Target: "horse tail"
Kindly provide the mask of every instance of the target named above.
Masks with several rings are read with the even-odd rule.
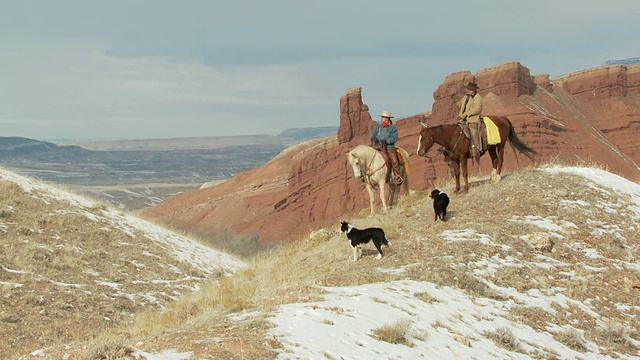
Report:
[[[401,149],[401,153],[404,159],[405,169],[403,183],[402,185],[404,189],[404,193],[405,195],[409,195],[409,176],[411,172],[409,164],[409,155],[407,151],[403,148],[399,148]]]
[[[534,159],[533,155],[539,154],[533,149],[529,146],[525,144],[519,139],[511,122],[507,119],[509,123],[509,136],[508,138],[512,147],[514,150],[514,155],[516,149],[527,156],[532,162]],[[517,155],[516,158],[517,160]]]

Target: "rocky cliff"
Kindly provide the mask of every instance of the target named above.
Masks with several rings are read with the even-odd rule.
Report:
[[[477,82],[484,100],[484,113],[506,115],[511,119],[520,138],[540,154],[536,162],[590,163],[601,164],[610,170],[635,181],[640,180],[640,146],[634,141],[640,129],[640,65],[612,65],[576,72],[551,80],[547,74],[532,75],[527,67],[517,62],[509,62],[480,70],[476,74],[466,71],[449,74],[433,94],[434,102],[430,111],[395,121],[400,133],[399,145],[409,150],[411,168],[410,187],[416,191],[431,188],[434,180],[448,178],[449,170],[435,146],[423,159],[416,156],[417,137],[423,120],[432,125],[454,122],[457,114],[450,96],[464,93],[463,85],[470,81]],[[261,167],[239,175],[219,185],[174,196],[155,206],[144,211],[142,215],[176,227],[202,233],[225,230],[248,234],[259,234],[261,241],[294,240],[315,229],[327,226],[368,206],[368,197],[362,183],[354,178],[344,156],[354,145],[368,143],[369,133],[375,124],[367,106],[363,101],[361,88],[355,87],[346,90],[340,99],[340,126],[336,137],[311,141],[292,147]],[[516,158],[511,150],[506,150],[503,175],[531,161],[522,155]],[[470,168],[471,175],[487,176],[490,170],[488,156],[482,159],[480,168]]]

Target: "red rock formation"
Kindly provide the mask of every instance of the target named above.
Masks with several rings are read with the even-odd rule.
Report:
[[[612,97],[619,97],[626,96],[629,88],[627,78],[627,66],[623,65],[610,65],[586,70],[570,74],[554,79],[555,84],[569,93],[589,102],[595,100],[608,99]]]
[[[354,139],[360,143],[365,143],[369,140],[365,135],[369,134],[375,124],[371,118],[368,106],[362,102],[361,87],[353,87],[348,89],[340,99],[340,124],[337,136],[338,142],[341,144],[348,142],[352,142]]]
[[[341,115],[337,141],[333,138],[309,141],[292,147],[259,168],[241,174],[219,185],[204,189],[195,190],[168,198],[160,204],[145,210],[141,216],[158,220],[171,226],[205,234],[214,231],[218,232],[226,230],[248,234],[258,232],[262,241],[296,239],[314,229],[331,224],[340,217],[368,206],[368,196],[363,184],[353,176],[353,172],[346,160],[346,153],[357,144],[369,143],[369,135],[375,123],[371,118],[368,107],[362,102],[361,89],[356,87],[347,90],[340,100]]]
[[[410,186],[416,190],[430,189],[435,179],[449,178],[449,170],[435,146],[424,159],[416,156],[417,139],[421,126],[418,121],[426,121],[431,125],[454,122],[458,113],[450,96],[464,93],[464,85],[470,81],[477,81],[484,100],[484,113],[506,115],[511,119],[519,137],[540,153],[537,162],[587,163],[602,164],[611,170],[633,180],[640,180],[640,147],[636,141],[640,126],[640,65],[612,65],[573,73],[552,80],[547,74],[532,76],[528,68],[517,62],[511,62],[480,70],[475,75],[467,70],[447,75],[444,81],[433,93],[434,101],[431,111],[395,121],[400,133],[399,144],[411,154],[410,163],[412,171]],[[340,100],[340,125],[337,137],[307,142],[290,148],[265,165],[237,176],[211,188],[195,190],[171,197],[154,207],[145,210],[142,215],[181,228],[203,233],[213,230],[231,230],[244,234],[259,233],[261,241],[280,240],[294,240],[315,229],[331,225],[341,218],[368,207],[368,197],[362,183],[355,179],[344,155],[355,145],[368,142],[368,136],[375,123],[362,100],[361,88],[355,87],[347,90]],[[511,150],[506,150],[503,175],[517,168],[518,162]],[[469,167],[471,175],[488,176],[490,168],[488,157],[482,158],[480,168]],[[519,156],[519,166],[525,166],[530,162],[525,156]]]
[[[601,154],[596,151],[587,152],[591,161],[607,165],[610,169],[632,179],[637,179],[637,168],[640,163],[640,145],[637,140],[640,132],[640,64],[636,65],[618,65],[604,66],[569,74],[553,80],[557,86],[586,103],[575,116],[575,120],[582,122],[585,127],[595,127],[599,132],[593,139],[605,144],[618,154],[610,154],[611,150]],[[621,164],[619,159],[625,159]]]

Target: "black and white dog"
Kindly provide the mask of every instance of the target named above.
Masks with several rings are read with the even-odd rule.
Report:
[[[433,206],[435,215],[434,222],[439,218],[443,221],[445,221],[447,209],[448,205],[450,201],[446,193],[441,192],[437,189],[432,191],[430,196],[433,200]]]
[[[373,227],[362,229],[358,229],[343,221],[341,224],[341,231],[344,232],[349,240],[353,250],[353,261],[357,261],[362,255],[361,245],[373,241],[374,244],[378,252],[376,259],[381,259],[383,255],[381,248],[382,244],[388,247],[392,244],[387,241],[383,229],[375,227]]]

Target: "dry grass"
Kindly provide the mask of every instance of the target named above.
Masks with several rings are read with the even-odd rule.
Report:
[[[204,283],[206,275],[187,264],[176,260],[155,243],[138,234],[122,231],[104,216],[106,205],[98,203],[87,209],[74,207],[65,201],[59,201],[45,194],[24,192],[18,184],[0,180],[0,266],[0,275],[4,285],[0,286],[0,332],[6,340],[0,348],[0,358],[9,358],[41,348],[63,343],[71,343],[98,336],[112,327],[125,327],[134,324],[135,315],[148,311],[156,311],[189,293],[200,283]]]
[[[226,253],[230,254],[238,258],[249,261],[254,257],[265,252],[278,248],[283,244],[276,242],[259,242],[259,234],[244,235],[236,234],[229,231],[218,231],[211,229],[185,233],[179,229],[171,229],[178,233],[182,233],[186,236],[196,239],[200,242]]]
[[[582,351],[586,350],[583,337],[581,333],[575,329],[571,328],[563,331],[554,335],[554,339],[566,345],[574,350],[578,351]]]
[[[597,329],[598,334],[609,346],[616,345],[620,345],[625,347],[631,345],[629,340],[630,336],[630,331],[628,327],[620,323],[616,322],[611,323]]]
[[[98,359],[111,360],[125,359],[132,355],[134,350],[131,346],[127,345],[124,340],[110,336],[107,336],[91,342],[84,351],[80,354],[79,358],[82,360],[94,360]]]
[[[509,317],[541,331],[550,323],[560,326],[575,324],[576,330],[555,334],[557,340],[579,351],[587,340],[626,354],[636,354],[628,339],[637,337],[632,322],[640,307],[638,291],[633,284],[640,284],[639,273],[628,270],[625,264],[639,257],[640,247],[630,241],[638,230],[624,216],[604,211],[602,203],[623,204],[626,199],[613,193],[605,194],[587,185],[581,177],[569,175],[548,176],[533,168],[505,174],[498,185],[490,185],[483,179],[472,179],[472,187],[468,195],[453,194],[453,182],[438,183],[437,187],[451,196],[448,222],[433,222],[432,202],[428,197],[430,189],[401,198],[400,204],[387,215],[368,216],[368,207],[348,221],[357,227],[382,226],[393,246],[385,249],[385,258],[376,261],[373,246],[365,247],[364,256],[359,261],[351,262],[351,250],[337,223],[332,228],[318,231],[299,241],[256,251],[233,250],[249,259],[249,268],[223,279],[213,279],[198,292],[179,296],[179,300],[166,299],[166,308],[142,308],[123,299],[119,300],[124,314],[136,313],[136,320],[113,322],[121,339],[155,339],[152,346],[147,340],[144,348],[175,348],[194,351],[196,357],[213,357],[234,359],[274,357],[273,350],[282,346],[277,339],[265,339],[270,323],[262,316],[233,321],[235,315],[269,311],[281,304],[319,300],[325,286],[342,286],[409,279],[462,289],[470,295],[502,301],[508,298],[491,286],[517,289],[522,292],[534,289],[551,293],[559,291],[577,301],[587,301],[614,324],[606,329],[598,327],[594,319],[581,309],[556,307],[556,314],[537,308],[514,306]],[[12,184],[0,183],[0,190],[14,198],[0,203],[0,230],[7,225],[14,239],[0,248],[2,259],[13,259],[4,266],[29,269],[30,264],[47,264],[50,277],[79,268],[77,263],[125,255],[105,250],[108,244],[132,241],[101,230],[99,225],[90,233],[79,215],[52,216],[36,204],[31,205],[29,218],[9,210],[34,200],[11,189]],[[536,252],[522,237],[546,230],[525,221],[528,215],[566,226],[550,252]],[[77,304],[94,301],[73,289],[71,299],[59,288],[56,300],[48,310],[61,319],[71,314],[79,318],[87,313],[104,314],[97,306],[78,309]],[[39,237],[43,223],[68,228],[65,238],[77,237],[73,245],[61,249],[31,239]],[[409,337],[427,337],[410,333],[411,324],[398,322],[372,330],[376,337],[392,343],[403,343]],[[108,260],[97,271],[110,274],[123,285],[131,281],[123,261]],[[520,352],[520,344],[508,328],[485,334],[503,347]],[[473,229],[476,233],[464,241],[448,241],[443,234]],[[224,345],[216,349],[187,340],[220,337]],[[87,335],[86,331],[71,335],[59,330],[66,338],[51,338],[48,344],[78,340]],[[20,302],[41,309],[39,297],[25,294],[19,296]],[[72,250],[90,238],[103,246],[80,252]],[[510,263],[491,272],[482,263],[489,259]],[[162,269],[149,269],[142,277],[147,282],[162,275]],[[12,325],[21,315],[9,312],[2,318],[3,324]],[[233,237],[228,235],[226,239],[212,241],[225,248],[233,248]],[[77,270],[77,283],[87,283],[92,276],[81,270]],[[594,222],[602,229],[611,224],[609,233],[593,234]],[[589,206],[569,206],[573,201],[591,199]],[[415,296],[427,302],[437,301],[428,294],[422,293]],[[14,289],[3,289],[1,293],[15,300]],[[629,304],[632,310],[626,312],[616,308],[615,304]],[[584,249],[594,249],[602,257],[590,257]],[[12,275],[25,282],[35,275]],[[380,268],[405,270],[401,272],[383,272]],[[29,239],[30,248],[26,251],[23,239]],[[239,243],[250,247],[251,239]],[[105,331],[103,327],[95,327],[97,333]]]
[[[384,325],[378,328],[371,330],[377,339],[383,341],[394,344],[398,344],[410,346],[410,342],[407,338],[412,324],[411,320],[407,319],[399,319],[394,322],[390,324]]]
[[[511,351],[522,351],[517,338],[512,333],[511,329],[505,327],[501,327],[494,331],[485,333],[485,336],[492,340],[499,346]]]

